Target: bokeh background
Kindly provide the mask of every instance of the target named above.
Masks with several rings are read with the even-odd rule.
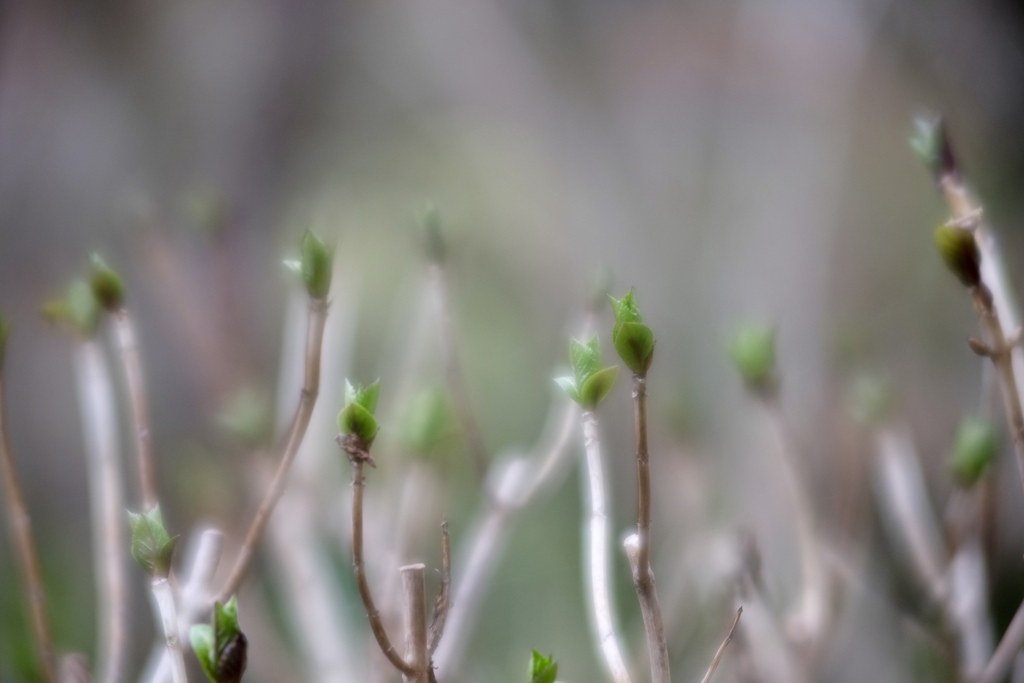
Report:
[[[345,359],[323,386],[382,377],[393,406],[381,445],[388,462],[369,479],[385,516],[411,466],[424,473],[422,522],[400,560],[437,563],[435,520],[449,516],[456,552],[481,503],[457,434],[425,458],[411,456],[399,437],[403,401],[443,380],[424,293],[427,271],[414,213],[428,199],[441,207],[449,249],[448,280],[464,375],[490,456],[529,449],[559,397],[550,379],[566,361],[566,341],[583,316],[595,277],[607,268],[619,293],[634,285],[659,344],[650,381],[656,504],[654,570],[678,620],[671,641],[679,679],[702,673],[732,614],[709,549],[744,528],[757,536],[769,591],[781,606],[796,592],[795,540],[764,417],[745,394],[723,348],[736,326],[750,319],[777,325],[784,401],[798,436],[823,527],[854,551],[881,601],[914,614],[922,602],[878,532],[865,478],[872,449],[849,412],[848,386],[865,371],[885,380],[918,442],[937,509],[952,487],[944,464],[956,422],[980,406],[982,366],[963,343],[977,326],[968,298],[935,256],[930,233],[947,211],[905,143],[913,114],[942,110],[1012,269],[1024,266],[1018,223],[1024,210],[1024,10],[1019,3],[963,0],[814,0],[631,2],[619,0],[137,1],[10,0],[0,6],[0,309],[15,322],[5,370],[13,446],[40,547],[58,648],[91,653],[96,645],[89,510],[69,340],[39,318],[38,305],[83,272],[93,249],[124,273],[140,332],[166,517],[177,534],[211,523],[227,531],[231,553],[254,502],[262,447],[270,445],[278,382],[289,329],[303,324],[288,304],[298,287],[280,264],[308,225],[338,241],[334,314],[346,322]],[[582,599],[580,479],[573,472],[517,522],[469,648],[463,680],[524,681],[530,648],[556,654],[564,681],[601,680]],[[845,602],[821,680],[911,680],[926,652],[900,629],[890,610]],[[243,623],[253,634],[250,681],[302,680],[303,666],[273,563],[263,556],[243,595]],[[1024,506],[1009,451],[998,468],[1001,494],[992,606],[998,625],[1006,624],[1024,591],[1020,570]],[[365,633],[338,527],[345,524],[346,464],[334,453],[329,419],[309,435],[336,464],[319,498],[318,530],[330,550],[344,617],[360,639]],[[0,681],[37,680],[11,544],[0,539]],[[602,410],[616,534],[629,528],[634,497],[629,384],[622,380]],[[134,572],[132,672],[139,670],[152,641],[142,574]],[[622,629],[635,640],[642,631],[623,557],[614,557]],[[234,405],[262,427],[244,444],[216,418]],[[611,362],[609,313],[597,325]]]

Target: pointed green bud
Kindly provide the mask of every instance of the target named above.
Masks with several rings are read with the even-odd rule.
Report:
[[[981,280],[980,271],[981,256],[972,231],[951,225],[943,224],[937,227],[934,234],[935,243],[945,264],[958,278],[965,287],[975,287],[979,285]]]
[[[738,331],[730,347],[730,355],[745,384],[754,391],[764,391],[769,390],[775,385],[776,358],[775,341],[775,332],[773,328],[754,324],[747,324]]]
[[[612,333],[613,344],[620,357],[626,365],[635,375],[645,376],[653,359],[655,340],[652,330],[644,324],[632,288],[628,293],[619,300],[609,297],[616,321]]]
[[[303,281],[311,298],[318,300],[325,300],[329,293],[332,275],[334,247],[326,244],[310,230],[307,230],[303,237],[301,248],[301,273]]]
[[[957,163],[952,150],[944,120],[940,117],[917,117],[914,122],[914,129],[909,138],[909,144],[921,162],[932,174],[936,181],[946,175],[958,173]]]
[[[966,418],[961,422],[954,439],[954,445],[949,467],[953,475],[962,486],[969,487],[976,483],[996,457],[998,449],[998,441],[995,430],[990,422],[979,418]]]
[[[124,289],[122,280],[118,273],[108,266],[98,254],[93,253],[90,258],[91,271],[90,284],[94,297],[100,306],[110,312],[116,311],[122,308],[124,304]]]
[[[418,222],[421,227],[427,255],[432,263],[441,264],[445,262],[447,253],[440,213],[437,207],[432,203],[428,203],[419,211]]]
[[[211,623],[192,626],[189,633],[190,642],[205,673],[212,683],[239,683],[247,665],[247,640],[238,623],[237,598],[233,596],[226,604],[215,603]]]
[[[2,316],[0,316],[0,371],[3,368],[6,344],[10,329],[10,324],[4,320]]]
[[[338,430],[343,435],[353,434],[358,437],[364,449],[369,449],[379,430],[378,424],[374,416],[380,388],[380,379],[366,387],[352,384],[346,379],[345,404],[338,416],[337,421]]]
[[[164,525],[159,506],[155,506],[145,513],[128,513],[132,532],[131,545],[131,555],[147,574],[167,578],[178,537],[170,537]]]
[[[574,376],[555,378],[556,382],[568,396],[586,410],[593,410],[609,393],[617,376],[618,366],[602,367],[599,343],[596,334],[589,342],[583,343],[573,338],[570,342],[570,362]]]
[[[557,663],[553,659],[553,655],[546,657],[539,652],[535,650],[532,653],[530,672],[530,683],[555,683],[557,675],[558,667]]]

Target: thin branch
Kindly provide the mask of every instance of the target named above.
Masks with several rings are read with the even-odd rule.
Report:
[[[428,634],[425,605],[425,565],[421,564],[402,566],[399,570],[401,575],[404,598],[404,614],[406,638],[406,648],[405,659],[416,673],[404,676],[407,683],[428,683],[430,660],[428,649]]]
[[[304,382],[299,401],[280,463],[269,488],[250,526],[231,573],[228,579],[216,598],[218,602],[225,602],[240,586],[252,561],[256,549],[271,515],[287,484],[289,470],[293,462],[307,430],[319,391],[322,342],[328,307],[327,300],[311,298],[310,303],[305,358]]]
[[[57,683],[57,669],[49,622],[46,611],[46,601],[38,555],[31,529],[31,520],[26,507],[11,453],[9,428],[7,422],[3,370],[0,365],[0,466],[6,486],[6,498],[11,531],[26,587],[26,593],[34,638],[40,657],[45,680],[49,683]]]
[[[585,411],[582,416],[590,501],[589,538],[590,604],[597,640],[604,659],[605,666],[614,683],[632,683],[622,656],[613,613],[609,575],[609,559],[607,550],[608,536],[608,525],[605,497],[603,468],[596,415],[591,411]]]
[[[1024,602],[1016,612],[983,672],[975,683],[999,683],[1005,679],[1024,643]]]
[[[445,519],[441,524],[442,534],[442,557],[441,586],[433,608],[433,613],[429,630],[429,643],[428,648],[431,655],[436,651],[442,637],[450,605],[450,585],[451,581],[450,566],[450,538],[448,530],[448,524]]]
[[[483,480],[486,474],[487,464],[486,449],[475,418],[455,344],[454,325],[449,306],[444,267],[436,261],[430,268],[430,276],[438,325],[438,338],[446,379],[465,438],[467,450],[474,472],[479,480]]]
[[[78,396],[81,417],[92,513],[95,574],[97,585],[97,602],[99,643],[96,680],[100,683],[116,683],[121,680],[127,652],[126,648],[130,614],[128,585],[126,579],[123,511],[124,495],[119,463],[117,416],[114,386],[109,368],[98,341],[90,339],[80,342],[75,350]]]
[[[113,313],[115,332],[117,336],[121,362],[125,377],[134,430],[136,459],[143,507],[147,511],[157,506],[159,499],[157,491],[149,412],[135,328],[127,309],[121,308]]]
[[[652,683],[671,683],[668,649],[660,604],[657,596],[654,578],[650,566],[651,487],[647,433],[647,397],[646,376],[634,375],[633,387],[638,493],[637,532],[626,540],[626,551],[630,561],[634,585],[641,610],[646,636]]]
[[[352,544],[353,566],[358,588],[372,632],[381,650],[390,663],[405,676],[415,679],[418,672],[415,666],[402,658],[391,643],[383,624],[366,577],[363,553],[363,501],[364,481],[363,472],[364,460],[353,456],[352,461],[353,470],[352,479],[353,494],[352,499]]]
[[[166,651],[170,659],[172,678],[173,683],[187,683],[187,678],[178,627],[178,618],[172,589],[167,579],[162,577],[153,578],[151,588],[160,618],[162,631],[166,641]]]
[[[734,634],[743,612],[742,605],[738,610],[730,628],[725,638],[718,648],[707,671],[702,679],[702,683],[709,683],[720,663],[727,647],[731,643]]]

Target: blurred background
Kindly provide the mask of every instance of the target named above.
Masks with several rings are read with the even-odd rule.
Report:
[[[426,298],[428,269],[414,215],[426,199],[444,215],[450,305],[468,391],[490,459],[530,450],[551,411],[565,405],[550,379],[567,364],[567,337],[578,330],[598,273],[611,272],[617,295],[633,286],[659,342],[650,381],[652,467],[655,474],[654,570],[674,625],[669,638],[678,679],[701,675],[732,615],[716,552],[741,529],[757,538],[766,592],[782,612],[799,588],[795,540],[765,418],[732,370],[724,347],[737,326],[749,319],[777,326],[783,398],[823,530],[846,548],[875,600],[845,599],[820,668],[820,680],[910,680],[942,659],[901,628],[901,612],[942,628],[880,531],[870,492],[871,438],[850,413],[849,386],[866,372],[885,381],[917,445],[938,514],[952,487],[945,464],[956,423],[982,402],[982,364],[963,344],[978,326],[967,296],[936,257],[930,231],[948,212],[905,142],[913,114],[941,110],[1012,270],[1024,266],[1019,225],[1024,206],[1024,5],[992,0],[816,0],[628,2],[622,0],[134,1],[10,0],[0,5],[0,310],[14,322],[5,371],[13,448],[40,548],[57,648],[91,654],[96,644],[88,495],[69,339],[40,319],[38,306],[85,272],[88,252],[98,251],[125,276],[148,384],[165,517],[174,534],[212,524],[226,531],[230,556],[253,509],[274,441],[274,404],[294,405],[280,378],[299,357],[288,336],[304,326],[295,283],[281,265],[308,226],[338,242],[332,316],[340,322],[321,396],[323,415],[307,438],[320,466],[315,519],[355,652],[370,652],[345,548],[347,464],[334,446],[331,423],[344,377],[383,379],[382,403],[390,406],[368,494],[376,496],[381,544],[399,533],[386,522],[405,492],[424,502],[397,564],[438,560],[436,522],[448,515],[456,556],[483,504],[457,432],[417,457],[401,438],[417,395],[443,389],[442,363]],[[580,479],[574,470],[516,520],[471,638],[460,680],[525,681],[530,648],[554,653],[566,682],[602,680],[589,635],[582,580]],[[312,679],[273,559],[264,552],[242,594],[242,622],[251,638],[249,682]],[[998,635],[1023,596],[1024,502],[1004,436],[990,604]],[[601,411],[615,536],[629,528],[635,502],[630,394],[625,373]],[[0,539],[0,681],[38,681],[13,549],[7,534]],[[133,567],[132,681],[152,644],[152,623],[142,574]],[[642,628],[624,557],[613,555],[622,630],[638,644]],[[597,322],[607,363],[613,360],[607,307]],[[737,681],[739,666],[727,661],[719,676]],[[124,424],[123,456],[130,469],[131,442]],[[635,649],[633,670],[645,670],[643,649]]]

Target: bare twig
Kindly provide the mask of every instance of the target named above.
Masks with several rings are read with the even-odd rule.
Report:
[[[443,520],[441,525],[442,533],[442,557],[441,586],[433,608],[433,613],[429,630],[429,652],[431,656],[436,651],[441,639],[450,606],[450,585],[451,581],[450,566],[450,540],[447,521]]]
[[[1005,679],[1024,643],[1024,603],[1017,610],[987,665],[976,683],[999,683]]]
[[[364,481],[363,472],[364,460],[357,457],[352,457],[353,472],[352,477],[352,543],[353,567],[360,596],[367,614],[368,622],[380,649],[391,664],[405,676],[413,679],[419,673],[414,665],[404,660],[398,653],[390,641],[377,608],[366,577],[363,553],[363,499]]]
[[[406,638],[406,649],[405,658],[415,673],[404,677],[405,683],[428,683],[429,671],[428,634],[425,605],[425,565],[421,564],[406,565],[399,569],[401,575],[404,598],[404,614]]]
[[[589,560],[590,606],[597,640],[604,659],[604,664],[614,683],[632,683],[622,656],[613,613],[609,576],[608,537],[608,526],[605,496],[603,467],[596,415],[591,411],[585,411],[582,416],[590,501],[589,536]]]
[[[93,339],[80,341],[75,351],[79,408],[81,416],[92,512],[94,557],[97,590],[98,634],[99,645],[95,680],[99,683],[118,683],[121,679],[125,662],[129,613],[129,596],[126,578],[123,512],[124,498],[119,462],[117,414],[114,389],[110,371],[100,345]]]
[[[282,456],[273,480],[250,526],[231,573],[224,586],[218,594],[217,601],[224,602],[238,590],[252,561],[255,551],[269,519],[286,486],[289,470],[306,433],[319,390],[322,341],[328,306],[327,300],[311,298],[306,342],[304,382],[299,401]]]
[[[178,620],[173,591],[167,579],[163,577],[157,577],[152,580],[151,588],[159,615],[162,630],[166,644],[166,650],[170,660],[172,679],[173,683],[187,683],[187,678],[178,627]]]
[[[135,329],[131,318],[126,308],[120,308],[113,313],[114,327],[117,338],[121,361],[126,383],[134,430],[136,459],[143,507],[147,511],[157,506],[159,501],[157,490],[149,412]]]
[[[486,449],[475,418],[455,344],[454,326],[449,306],[449,301],[444,268],[440,261],[430,265],[430,276],[438,325],[438,337],[446,379],[465,438],[467,450],[474,472],[479,480],[483,480],[486,474],[487,464]]]
[[[734,634],[743,612],[742,606],[737,609],[737,613],[725,638],[718,648],[707,671],[702,679],[702,683],[709,683],[720,663],[727,647],[731,643]]]
[[[647,397],[646,376],[634,375],[633,387],[638,493],[637,533],[626,539],[626,551],[631,564],[633,580],[641,610],[646,636],[652,683],[671,683],[668,649],[660,604],[657,597],[654,579],[650,566],[651,488],[647,435]]]
[[[49,622],[46,611],[46,601],[38,555],[31,529],[31,520],[27,510],[11,454],[10,437],[7,421],[3,369],[0,364],[0,466],[3,470],[9,521],[18,559],[24,579],[33,633],[39,653],[45,680],[49,683],[57,683],[57,669]]]

